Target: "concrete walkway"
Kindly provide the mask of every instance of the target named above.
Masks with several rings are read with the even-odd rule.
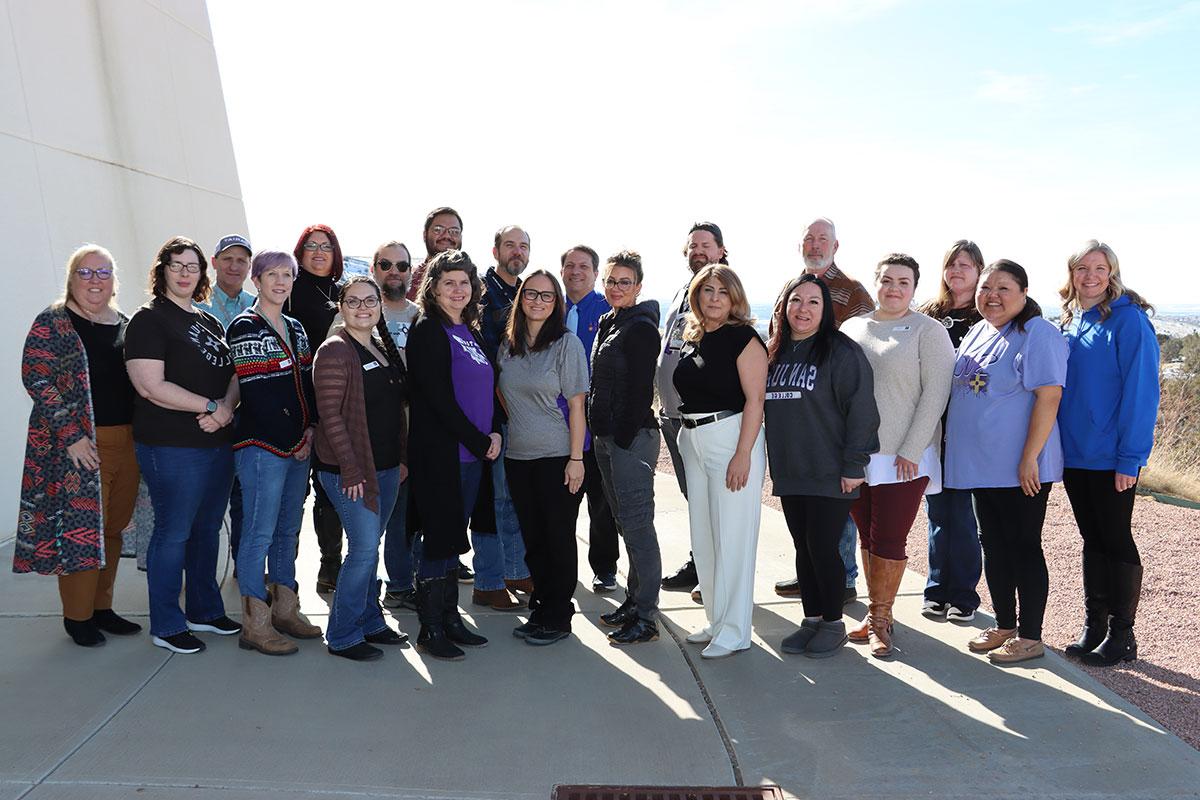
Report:
[[[629,649],[611,648],[595,618],[620,600],[591,593],[583,544],[574,637],[548,648],[530,648],[509,635],[520,615],[477,611],[463,586],[463,606],[492,644],[456,664],[423,660],[409,647],[389,649],[383,660],[360,665],[329,657],[322,642],[302,643],[299,655],[275,659],[237,649],[236,639],[205,635],[210,649],[196,656],[169,655],[141,635],[86,652],[65,637],[54,580],[10,574],[11,540],[0,551],[0,800],[144,798],[222,800],[279,798],[548,798],[555,783],[596,783],[718,785],[777,783],[791,796],[806,798],[1155,798],[1200,797],[1200,754],[1056,655],[1003,669],[965,651],[965,643],[987,620],[964,626],[929,621],[920,616],[922,577],[909,573],[896,607],[899,656],[885,664],[855,646],[823,662],[779,653],[779,642],[802,618],[798,604],[775,597],[771,585],[791,572],[792,548],[781,514],[764,508],[759,550],[754,648],[716,663],[704,661],[682,637],[702,624],[704,612],[683,593],[663,593],[665,632],[658,642]],[[687,514],[672,477],[658,477],[658,523],[665,565],[673,569],[687,555]],[[145,578],[125,559],[117,587],[116,610],[146,622]],[[300,572],[304,610],[323,626],[329,606],[311,590],[316,569],[314,536],[305,531]],[[240,609],[235,582],[224,581],[227,609]],[[402,612],[393,621],[415,636],[415,614]],[[849,610],[858,619],[866,611],[861,602]]]

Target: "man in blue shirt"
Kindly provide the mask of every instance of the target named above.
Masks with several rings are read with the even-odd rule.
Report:
[[[603,296],[594,289],[599,272],[597,252],[585,245],[576,245],[563,253],[560,259],[562,280],[565,289],[567,314],[566,319],[567,328],[580,339],[590,357],[600,317],[611,308]],[[601,593],[613,591],[616,585],[616,568],[619,555],[618,532],[604,493],[589,435],[585,440],[584,463],[585,470],[584,487],[590,523],[589,532],[589,562],[594,574],[592,585],[594,591]]]

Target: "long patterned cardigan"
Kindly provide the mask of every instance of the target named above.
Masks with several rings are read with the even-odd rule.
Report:
[[[100,469],[88,470],[75,467],[65,449],[85,436],[95,442],[95,427],[86,352],[65,308],[57,304],[46,309],[36,317],[24,345],[21,368],[23,383],[33,401],[28,430],[13,567],[16,573],[33,572],[48,575],[63,575],[104,567],[103,529]]]

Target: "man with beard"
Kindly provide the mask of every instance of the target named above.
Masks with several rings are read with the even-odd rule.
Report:
[[[841,272],[835,263],[835,255],[839,245],[834,224],[829,218],[818,218],[808,225],[799,247],[805,266],[805,271],[822,279],[829,288],[836,323],[839,327],[845,320],[870,313],[876,308],[870,292],[859,282]],[[852,518],[848,518],[838,545],[846,571],[844,603],[852,603],[857,597],[855,585],[858,572],[855,556],[855,544],[857,530]],[[775,593],[785,597],[800,597],[799,581],[794,579],[775,583]]]
[[[684,468],[677,442],[681,425],[680,399],[674,387],[673,378],[683,344],[683,333],[689,308],[688,293],[692,277],[704,267],[713,263],[728,264],[727,253],[720,228],[713,222],[697,222],[691,227],[683,253],[686,258],[691,274],[672,302],[664,331],[656,375],[656,384],[660,407],[659,412],[660,427],[668,449],[679,488],[686,499],[687,489]],[[694,560],[689,552],[689,560],[673,574],[662,578],[661,587],[669,591],[692,591],[698,582]],[[699,594],[693,593],[694,601]]]
[[[414,269],[406,296],[408,300],[415,300],[425,273],[425,266],[431,258],[444,251],[461,249],[463,224],[459,213],[450,207],[439,207],[429,213],[424,224],[423,236],[427,254],[425,260]]]

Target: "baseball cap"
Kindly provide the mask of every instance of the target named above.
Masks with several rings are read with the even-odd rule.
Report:
[[[246,238],[240,235],[235,234],[225,236],[221,238],[214,252],[214,257],[219,255],[224,251],[234,246],[239,246],[245,248],[249,253],[253,253],[250,243]]]

